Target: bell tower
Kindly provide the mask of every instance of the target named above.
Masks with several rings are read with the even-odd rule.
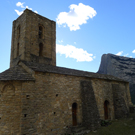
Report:
[[[55,22],[44,17],[33,12],[33,11],[26,9],[23,14],[16,19],[13,23],[12,32],[12,43],[11,48],[10,67],[11,67],[15,66],[20,60],[29,61],[31,62],[42,63],[56,66],[56,24]]]

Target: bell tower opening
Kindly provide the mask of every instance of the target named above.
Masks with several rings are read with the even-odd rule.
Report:
[[[20,26],[20,24],[17,28],[17,34],[18,40],[20,37],[20,28],[21,30]]]
[[[43,44],[41,42],[39,45],[39,56],[43,56]]]
[[[41,26],[39,26],[39,38],[42,39],[43,33],[43,27]]]

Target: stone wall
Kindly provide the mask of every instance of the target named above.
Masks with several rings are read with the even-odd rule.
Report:
[[[0,81],[0,97],[1,101],[0,106],[0,129],[1,127],[0,134],[14,134],[19,135],[21,134],[26,135],[30,135],[43,134],[48,135],[52,134],[57,135],[63,134],[72,128],[73,124],[72,111],[72,107],[73,103],[77,103],[77,125],[81,125],[86,127],[91,130],[97,129],[100,125],[100,119],[104,119],[104,102],[107,100],[109,103],[108,111],[109,109],[109,119],[124,117],[129,113],[130,96],[128,87],[128,83],[124,82],[110,81],[102,79],[97,79],[86,77],[77,77],[75,76],[52,73],[35,72],[34,76],[35,76],[36,81]]]
[[[52,61],[51,65],[56,65],[56,52],[55,48],[56,44],[56,24],[55,22],[48,19],[44,17],[32,12],[33,11],[26,10],[26,25],[27,23],[26,30],[26,45],[25,43],[26,48],[26,52],[24,52],[28,54],[28,56],[26,56],[26,60],[29,59],[29,53],[33,54],[34,55],[39,56],[39,44],[42,43],[43,45],[43,57],[49,58],[53,60]],[[42,38],[39,38],[39,26],[42,26],[43,30],[43,34]],[[42,61],[43,60],[39,60],[40,63],[42,63]],[[40,57],[38,58],[40,59]]]
[[[0,135],[20,135],[21,133],[21,114],[22,110],[21,101],[21,83],[18,81],[0,81]]]
[[[95,94],[95,96],[97,104],[98,110],[99,110],[100,118],[104,120],[105,116],[104,115],[104,102],[107,101],[109,102],[109,107],[108,105],[109,112],[109,116],[108,116],[111,120],[115,118],[114,113],[113,97],[112,84],[113,83],[115,82],[111,81],[108,81],[96,79],[92,80],[93,87]],[[115,83],[117,83],[116,81]]]
[[[127,89],[127,86],[123,84],[124,85],[116,84],[112,84],[113,94],[114,109],[114,114],[116,119],[120,118],[127,117],[129,112],[129,103],[127,102],[129,98],[127,92],[126,93]]]
[[[52,134],[57,135],[64,134],[72,128],[73,124],[72,111],[72,107],[73,103],[77,103],[77,125],[81,125],[86,127],[91,130],[97,129],[100,125],[100,119],[104,119],[104,102],[107,100],[109,103],[109,119],[111,119],[123,117],[129,113],[130,96],[128,87],[128,83],[124,82],[110,81],[102,79],[97,79],[86,77],[78,77],[70,75],[66,75],[51,73],[35,72],[34,74],[36,81],[0,81],[0,97],[1,101],[0,106],[0,129],[1,127],[0,134],[4,134],[8,135],[13,134],[19,135],[21,134],[26,135],[30,135],[43,134],[48,135]],[[115,86],[119,86],[118,88]]]
[[[26,22],[25,24],[26,20],[26,14],[21,15],[18,19],[17,19],[13,21],[12,30],[12,39],[11,50],[10,63],[10,67],[13,67],[14,65],[15,64],[13,60],[18,57],[17,54],[17,46],[19,42],[19,57],[21,54],[22,59],[24,59],[25,45],[25,36]],[[18,29],[17,29],[20,25],[20,37],[18,37]]]
[[[109,107],[108,105],[109,111],[109,119],[114,120],[112,119],[119,118],[127,116],[126,115],[129,111],[129,106],[132,105],[131,100],[129,88],[129,84],[128,83],[113,81],[101,80],[97,79],[93,79],[92,82],[95,95],[98,109],[99,110],[100,118],[103,119],[104,119],[104,102],[107,101],[109,102]],[[118,111],[116,111],[119,105],[119,107],[120,107]],[[119,87],[114,87],[117,86]],[[123,111],[123,115],[122,113]]]
[[[65,75],[54,74],[46,73],[40,73],[36,74],[36,80],[35,85],[30,85],[23,83],[23,88],[29,96],[28,103],[28,107],[29,109],[25,112],[27,116],[25,120],[22,121],[27,121],[28,123],[24,125],[31,127],[22,128],[22,133],[24,134],[41,134],[46,133],[46,135],[48,135],[53,134],[58,135],[62,133],[64,134],[68,128],[72,127],[72,105],[73,103],[77,103],[77,123],[80,124],[82,123],[82,104],[80,86],[80,78],[73,77],[69,77]],[[24,102],[26,100],[25,96],[24,98]],[[25,107],[26,105],[27,104],[22,105]]]
[[[85,77],[79,77],[67,75],[48,73],[36,72],[35,75],[36,80],[34,85],[34,82],[28,83],[27,82],[23,83],[22,88],[23,95],[22,99],[23,103],[22,108],[23,106],[22,121],[23,125],[22,129],[22,133],[27,135],[32,134],[41,134],[46,133],[46,135],[54,134],[57,135],[63,134],[73,126],[72,115],[72,104],[77,102],[77,124],[85,126],[91,129],[95,129],[99,127],[100,119],[104,119],[104,104],[105,100],[109,100],[109,119],[115,119],[114,110],[115,106],[113,106],[113,93],[112,84],[117,83],[115,84],[123,85],[122,83],[114,81],[110,81],[99,79],[93,79]],[[128,106],[130,99],[124,99]]]
[[[100,127],[100,118],[99,113],[97,105],[98,107],[98,105],[96,101],[94,92],[91,81],[90,80],[88,81],[82,81],[81,84],[81,90],[82,94],[81,92],[82,98],[82,111],[83,121],[82,119],[83,123],[83,127],[84,126],[88,128],[86,129],[95,130]]]
[[[13,23],[12,33],[12,37],[11,56],[10,67],[12,67],[16,65],[16,61],[17,57],[22,60],[30,61],[39,63],[43,63],[53,65],[55,66],[56,64],[56,23],[53,21],[46,18],[31,11],[27,9],[26,9],[22,15],[16,19]],[[42,26],[42,38],[39,38],[39,26]],[[39,55],[40,47],[38,46],[42,43],[43,46],[41,50],[42,50],[42,56]],[[20,30],[18,30],[18,27],[20,27]],[[17,33],[21,32],[20,33],[20,34]]]

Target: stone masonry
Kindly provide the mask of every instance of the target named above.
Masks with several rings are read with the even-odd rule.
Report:
[[[90,130],[95,130],[100,127],[100,121],[106,119],[112,120],[116,118],[126,117],[129,112],[129,106],[132,105],[129,90],[129,83],[123,80],[113,76],[75,70],[56,66],[55,35],[55,22],[39,15],[27,9],[18,19],[13,22],[12,41],[10,65],[10,68],[0,74],[0,135],[65,135],[67,131],[76,126],[83,126]]]
[[[56,66],[56,42],[56,23],[46,18],[29,11],[30,10],[25,10],[24,14],[22,15],[17,19],[13,22],[12,38],[11,57],[10,62],[10,66],[12,67],[20,60],[33,61],[33,62],[49,64]],[[42,52],[42,56],[39,57],[39,46],[41,42],[43,45]],[[40,39],[39,36],[39,25],[42,29],[42,36]]]

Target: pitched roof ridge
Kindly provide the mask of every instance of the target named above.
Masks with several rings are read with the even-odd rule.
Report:
[[[40,72],[48,72],[62,74],[68,75],[79,76],[93,78],[103,79],[114,80],[128,82],[117,77],[115,77],[111,75],[102,74],[96,73],[85,71],[84,71],[73,69],[62,67],[54,66],[45,64],[32,62],[22,61],[22,62],[28,66],[30,68],[35,71]]]
[[[25,71],[20,65],[16,65],[16,66],[10,68],[6,70],[1,73],[0,74],[0,81],[3,80],[35,80],[32,76],[32,75]]]

